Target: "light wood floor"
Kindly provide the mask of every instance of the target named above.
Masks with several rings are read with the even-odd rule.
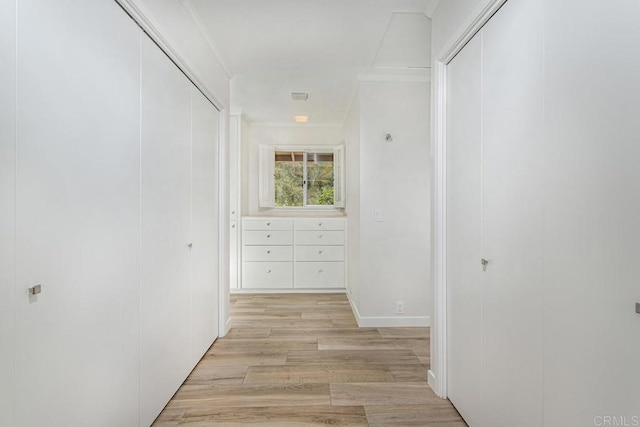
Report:
[[[181,426],[320,426],[434,426],[461,427],[466,425],[449,402],[438,398],[426,384],[429,362],[429,328],[358,328],[345,294],[237,294],[231,296],[232,327],[229,333],[216,341],[154,423],[158,427]]]

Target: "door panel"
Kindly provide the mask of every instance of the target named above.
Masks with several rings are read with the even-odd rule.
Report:
[[[482,411],[481,388],[481,336],[482,316],[481,299],[482,295],[481,278],[481,147],[481,81],[482,35],[478,33],[448,65],[447,74],[448,89],[447,98],[447,305],[448,397],[470,425],[478,425]]]
[[[188,245],[191,241],[191,91],[190,83],[179,70],[146,36],[142,41],[142,204],[141,359],[141,419],[143,425],[150,425],[190,371],[191,367],[191,346],[191,312],[190,251]]]
[[[482,394],[485,408],[483,424],[489,426],[542,426],[542,349],[543,345],[541,312],[544,257],[543,252],[542,169],[542,105],[543,99],[541,6],[538,0],[508,1],[483,28],[482,107],[483,170],[482,233],[483,257],[489,260],[487,271],[483,273],[482,372]]]
[[[543,149],[546,154],[545,245],[545,327],[545,425],[554,426],[584,425],[606,425],[601,416],[615,416],[617,425],[637,425],[640,412],[640,316],[635,313],[634,303],[640,302],[640,264],[638,260],[640,236],[640,166],[639,120],[640,102],[640,57],[637,52],[640,41],[640,3],[621,0],[609,1],[604,9],[594,0],[544,1],[546,18],[545,51],[545,142]]]
[[[139,421],[138,388],[139,362],[139,220],[140,216],[139,167],[139,43],[140,31],[114,2],[94,1],[83,2],[27,0],[20,2],[18,18],[18,117],[16,225],[17,258],[16,269],[16,375],[16,426],[137,426]],[[30,298],[28,287],[42,284],[42,294]]]
[[[218,334],[218,280],[218,152],[219,130],[219,113],[215,108],[196,88],[192,87],[192,220],[193,248],[191,254],[192,288],[193,361],[197,361],[210,346]]]
[[[13,419],[14,323],[14,280],[15,258],[15,135],[16,66],[16,1],[5,1],[0,4],[0,65],[0,125],[0,425],[7,426],[14,425]]]

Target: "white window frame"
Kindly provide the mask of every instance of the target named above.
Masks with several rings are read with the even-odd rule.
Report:
[[[308,211],[319,210],[323,211],[342,210],[345,206],[344,145],[330,146],[297,146],[293,145],[285,146],[280,146],[260,145],[259,150],[259,206],[261,208],[268,208],[280,211],[292,210],[293,211]],[[305,188],[303,192],[303,206],[299,206],[281,207],[275,206],[275,182],[274,178],[275,166],[275,152],[292,152],[303,153],[303,177]],[[309,153],[330,153],[334,154],[334,205],[307,205],[308,192],[307,163]]]

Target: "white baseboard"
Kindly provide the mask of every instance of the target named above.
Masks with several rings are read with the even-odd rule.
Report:
[[[347,296],[359,327],[431,327],[431,320],[430,316],[406,316],[402,315],[396,316],[364,316],[360,315],[357,306],[352,299],[350,294],[347,291]]]
[[[222,331],[221,330],[220,338],[225,336],[229,331],[231,326],[232,320],[233,319],[229,316],[226,321],[224,327]]]
[[[438,389],[439,391],[437,380],[432,370],[428,370],[428,384],[431,389],[437,394]],[[446,396],[438,396],[441,398],[446,399]]]
[[[357,324],[361,327],[430,327],[430,316],[360,316]]]

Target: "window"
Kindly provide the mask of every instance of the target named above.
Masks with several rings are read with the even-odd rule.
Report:
[[[310,150],[274,148],[267,146],[260,146],[260,206],[282,208],[291,207],[314,208],[326,206],[339,207],[344,207],[344,188],[343,145],[329,150],[324,149]]]

